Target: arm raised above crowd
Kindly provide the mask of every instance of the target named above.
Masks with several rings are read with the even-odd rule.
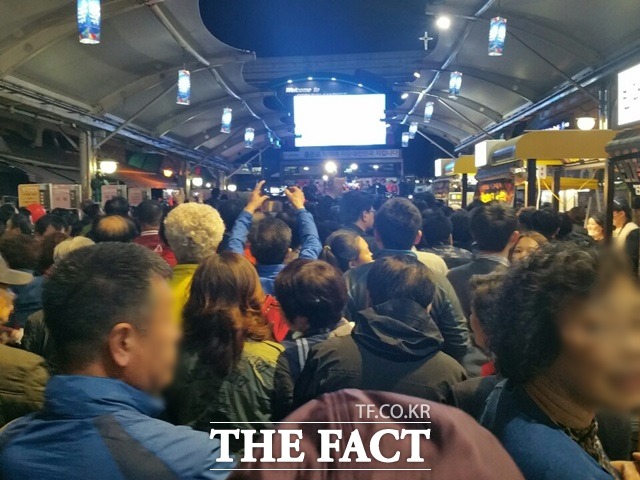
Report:
[[[245,208],[239,216],[235,223],[230,235],[229,241],[226,250],[238,254],[244,254],[244,248],[252,225],[254,213],[270,198],[262,193],[262,188],[265,182],[264,180],[257,183],[253,191]]]
[[[285,190],[287,197],[297,212],[298,231],[300,236],[301,249],[299,258],[310,259],[314,260],[318,259],[322,250],[322,244],[320,240],[317,228],[314,220],[312,214],[305,209],[305,196],[301,189],[297,187],[291,187]]]

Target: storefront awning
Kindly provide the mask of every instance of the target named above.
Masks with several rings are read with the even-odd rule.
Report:
[[[464,155],[456,159],[455,164],[453,171],[454,174],[477,174],[477,169],[475,165],[475,156],[471,155]]]
[[[489,161],[490,165],[499,165],[514,162],[521,159],[581,159],[604,158],[608,156],[606,146],[615,137],[616,132],[612,130],[594,130],[590,131],[574,130],[552,130],[548,131],[535,131],[529,132],[500,144],[490,155]]]

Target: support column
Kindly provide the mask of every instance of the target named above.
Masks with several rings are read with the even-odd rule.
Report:
[[[537,170],[536,159],[527,159],[527,186],[526,207],[537,207]]]
[[[615,169],[613,161],[609,158],[606,161],[604,180],[605,224],[604,228],[605,238],[605,242],[608,246],[612,243],[613,231],[613,213],[615,190]]]
[[[467,205],[468,182],[468,174],[464,173],[463,175],[462,173],[462,181],[461,179],[462,187],[462,201],[461,205],[462,209],[466,209]]]
[[[553,207],[555,211],[559,212],[560,202],[559,196],[560,190],[560,185],[563,168],[561,167],[554,167],[553,176],[553,196],[552,201]]]
[[[81,131],[79,138],[79,157],[80,177],[83,199],[93,199],[91,184],[95,170],[94,164],[95,162],[95,156],[94,152],[92,135],[90,131]]]

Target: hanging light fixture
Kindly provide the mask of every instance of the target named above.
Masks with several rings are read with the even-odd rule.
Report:
[[[114,161],[109,160],[99,161],[99,169],[101,173],[106,174],[112,174],[116,172],[118,167],[118,163]]]
[[[268,139],[270,144],[273,144],[274,142],[274,136],[272,131],[270,129],[268,132]]]
[[[593,130],[596,124],[596,119],[593,117],[580,117],[576,119],[577,121],[577,125],[578,129],[587,131],[588,130]]]
[[[408,132],[403,132],[402,135],[402,146],[403,148],[407,148],[409,145],[410,137],[410,133]]]
[[[101,17],[101,7],[100,0],[77,0],[77,20],[79,35],[79,41],[83,44],[100,44]]]
[[[463,74],[459,71],[455,71],[450,74],[449,91],[449,98],[456,99],[459,94],[461,89],[462,79]]]
[[[249,149],[253,147],[253,145],[255,137],[255,132],[254,128],[249,127],[245,129],[244,139],[245,143],[245,148]]]
[[[184,68],[178,72],[178,90],[176,103],[179,105],[190,105],[191,83],[190,72]]]
[[[163,175],[168,178],[172,177],[174,174],[173,170],[166,168],[168,169],[163,169]]]
[[[197,188],[198,188],[202,187],[203,183],[203,181],[202,177],[193,177],[191,180],[192,185]]]
[[[424,118],[424,123],[429,123],[431,120],[432,116],[434,112],[434,102],[427,101],[425,105]]]
[[[410,124],[409,131],[409,138],[411,139],[415,139],[415,137],[418,131],[418,124],[417,122],[413,122]]]
[[[490,22],[489,45],[489,56],[502,56],[504,48],[507,29],[507,19],[500,17],[493,17]]]
[[[221,122],[221,133],[225,133],[228,134],[231,132],[232,114],[232,109],[227,107],[225,107],[223,111]]]

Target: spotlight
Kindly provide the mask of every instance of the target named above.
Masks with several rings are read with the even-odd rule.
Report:
[[[404,101],[405,100],[409,97],[409,93],[406,92],[402,94],[401,97]]]
[[[324,167],[325,171],[329,174],[333,174],[337,173],[338,167],[335,161],[330,160],[325,163]]]
[[[421,74],[420,73],[416,71],[417,72],[413,72],[415,73],[413,74],[416,79],[417,79],[421,78]]]
[[[309,81],[313,81],[315,79],[311,76],[310,76],[306,79]]]
[[[449,17],[445,15],[441,15],[443,16],[439,16],[436,20],[436,25],[439,29],[444,30],[446,30],[450,28],[452,22],[451,21],[450,17]]]
[[[357,85],[360,89],[361,87],[362,89],[363,85],[362,83],[358,83]]]
[[[371,167],[375,170],[378,170],[379,169],[379,165],[376,164]]]
[[[163,175],[168,178],[172,177],[174,174],[173,170],[169,169],[164,169],[163,171]]]
[[[118,167],[118,166],[117,162],[108,160],[109,161],[100,161],[99,164],[99,169],[102,173],[107,174],[112,174],[116,172]]]
[[[332,81],[337,81],[337,78],[336,77],[332,77],[331,80]]]
[[[293,82],[293,80],[292,79],[288,79],[287,82],[288,84],[292,84]]]
[[[236,192],[237,190],[237,185],[233,184],[229,184],[227,187],[227,191],[232,192]]]
[[[323,181],[327,182],[329,179],[330,178],[326,175],[323,175],[322,178]]]
[[[212,184],[210,183],[206,183],[205,186],[206,188],[210,189],[212,186]]]
[[[354,163],[353,162],[350,166],[350,170],[354,171],[358,170],[358,164]]]
[[[191,181],[192,185],[197,188],[202,187],[203,183],[203,179],[200,177],[193,177]]]
[[[577,119],[577,127],[581,130],[591,130],[595,127],[596,123],[596,119],[592,117],[580,117],[578,118]]]
[[[303,171],[309,171],[310,169],[310,167],[306,166],[304,166],[303,169]]]

